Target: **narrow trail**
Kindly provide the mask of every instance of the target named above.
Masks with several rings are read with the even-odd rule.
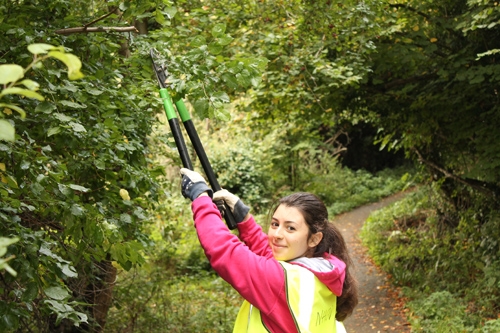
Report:
[[[404,197],[405,193],[399,193],[372,204],[365,205],[350,212],[339,215],[333,221],[343,234],[355,265],[354,272],[359,284],[359,303],[354,312],[344,323],[348,333],[380,333],[387,332],[410,333],[411,329],[402,310],[402,305],[397,293],[388,281],[387,275],[376,266],[367,254],[367,249],[360,243],[359,234],[362,226],[370,213],[394,202]]]

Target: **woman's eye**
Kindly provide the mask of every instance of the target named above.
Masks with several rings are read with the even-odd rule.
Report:
[[[289,225],[288,230],[293,231],[295,231],[295,228],[291,226],[290,227]]]

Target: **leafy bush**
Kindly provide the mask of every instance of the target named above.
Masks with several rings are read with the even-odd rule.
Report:
[[[231,332],[242,299],[233,288],[214,273],[199,244],[193,225],[189,202],[177,193],[165,199],[164,204],[157,208],[157,221],[149,226],[149,231],[156,245],[148,249],[146,264],[128,271],[120,270],[114,292],[114,303],[109,313],[105,332],[117,332],[127,330],[131,332],[145,333],[162,331],[169,332]],[[173,185],[172,191],[177,190]]]
[[[384,170],[374,175],[364,170],[359,170],[355,171],[342,167],[335,158],[327,155],[323,155],[319,164],[323,167],[315,167],[314,164],[306,171],[310,178],[305,180],[304,190],[314,193],[320,197],[328,206],[330,215],[334,215],[342,213],[364,204],[373,202],[402,190],[411,183],[409,173],[411,171],[406,168],[402,168],[391,170]]]
[[[417,191],[408,195],[403,200],[372,214],[366,222],[361,233],[361,237],[375,262],[391,275],[393,283],[402,287],[406,296],[413,300],[408,306],[415,312],[414,325],[425,327],[424,332],[450,332],[446,327],[452,328],[458,332],[462,329],[478,330],[486,318],[495,318],[500,310],[500,260],[497,239],[500,226],[497,212],[493,211],[486,215],[478,214],[479,209],[472,209],[458,213],[459,223],[451,223],[448,216],[442,214],[445,203],[434,188],[423,186]],[[450,308],[444,308],[439,312],[433,302],[443,303],[452,296],[455,300],[450,300]],[[458,321],[452,319],[460,311],[464,312],[461,316],[464,320]],[[450,318],[448,326],[444,324],[448,320],[443,317]],[[466,304],[465,311],[460,304]]]
[[[493,320],[487,321],[481,331],[481,333],[495,333],[500,332],[500,319],[496,319],[498,320]]]
[[[410,321],[413,329],[419,331],[419,330],[428,333],[454,333],[465,332],[466,327],[464,323],[465,311],[465,306],[460,301],[447,291],[436,292],[425,298],[418,299],[408,304],[413,312]]]

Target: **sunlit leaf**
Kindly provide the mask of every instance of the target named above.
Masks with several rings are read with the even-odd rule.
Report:
[[[11,94],[15,94],[24,96],[26,97],[38,99],[38,100],[43,101],[44,97],[38,93],[34,91],[16,87],[10,87],[12,88],[7,88],[3,90],[0,94],[0,97]]]
[[[47,132],[47,136],[49,137],[53,135],[57,134],[61,132],[61,128],[58,126],[54,127],[51,127]]]
[[[160,25],[164,25],[166,21],[164,16],[160,9],[158,7],[155,12],[155,18],[156,22],[160,24]]]
[[[22,84],[27,88],[34,91],[39,89],[39,87],[40,85],[36,82],[32,80],[26,79],[19,82]]]
[[[48,44],[42,43],[38,43],[36,44],[32,44],[27,47],[29,51],[33,54],[45,54],[52,50],[56,48],[55,46]]]
[[[74,55],[69,53],[65,53],[58,51],[51,51],[47,54],[50,56],[60,60],[67,66],[68,70],[68,79],[73,80],[79,79],[85,77],[80,71],[82,65],[80,59]]]
[[[15,139],[15,130],[13,126],[7,121],[6,120],[0,119],[0,140],[9,141],[14,141]]]
[[[214,55],[216,55],[222,52],[223,48],[223,46],[215,42],[211,42],[208,46],[209,52]]]
[[[55,286],[53,287],[49,287],[45,289],[44,290],[45,294],[52,299],[59,300],[63,300],[69,298],[70,296],[67,290],[59,286]]]
[[[217,39],[217,43],[220,45],[225,46],[231,43],[234,39],[234,38],[229,35],[225,35],[225,36],[220,37]]]
[[[0,65],[0,84],[6,84],[11,82],[15,82],[22,78],[24,75],[24,70],[21,66],[14,64],[3,64],[5,65]]]
[[[70,184],[69,187],[74,190],[76,190],[82,192],[88,192],[89,190],[89,189],[79,185],[74,184]]]
[[[206,44],[206,39],[205,37],[201,35],[198,35],[192,39],[190,43],[191,46],[194,47],[199,47]]]
[[[222,23],[218,23],[220,24],[217,24],[213,27],[211,33],[212,31],[212,36],[217,38],[218,37],[222,37],[224,34],[226,30],[226,25]]]

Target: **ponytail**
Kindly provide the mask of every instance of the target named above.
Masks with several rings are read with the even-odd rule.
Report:
[[[279,200],[279,204],[298,209],[302,214],[310,230],[310,235],[320,232],[323,232],[323,238],[314,250],[313,257],[325,257],[326,253],[334,256],[346,263],[345,278],[341,296],[337,297],[337,303],[336,320],[343,321],[351,314],[358,303],[358,290],[357,283],[351,271],[353,263],[348,250],[344,239],[339,229],[332,223],[328,222],[328,211],[325,205],[318,197],[313,194],[304,192],[298,192],[285,197]]]

